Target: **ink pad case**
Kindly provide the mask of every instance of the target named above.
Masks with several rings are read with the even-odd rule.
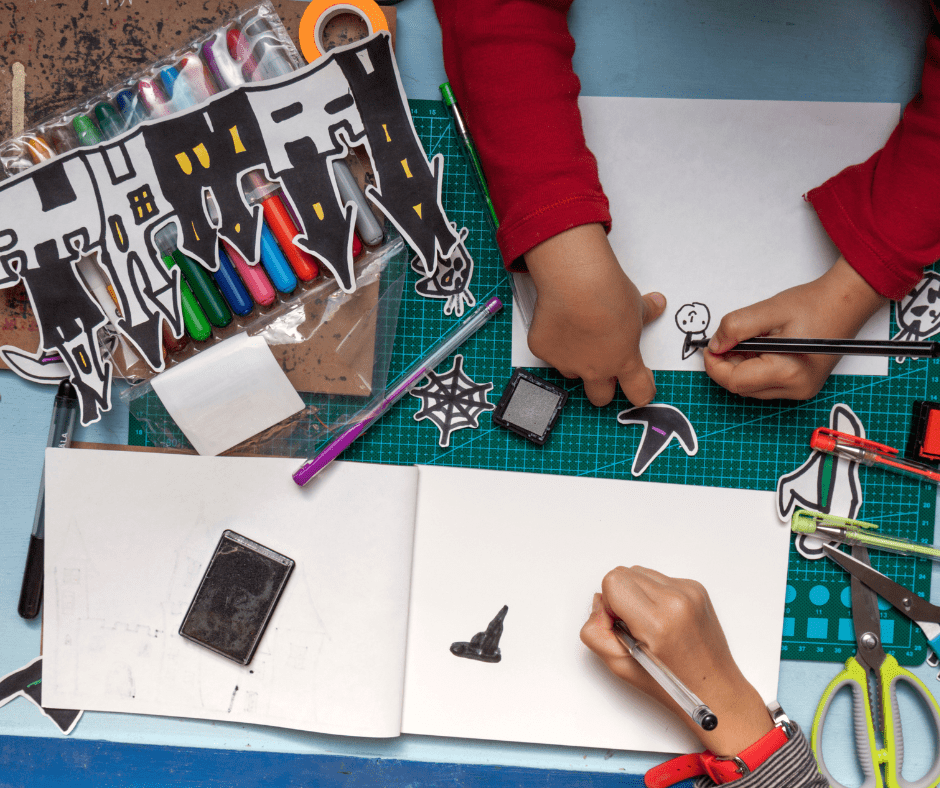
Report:
[[[230,530],[225,530],[219,542],[179,630],[181,636],[242,665],[249,665],[294,566],[293,560]]]
[[[510,379],[492,416],[493,422],[518,434],[538,445],[544,445],[556,423],[568,398],[568,392],[518,367]]]

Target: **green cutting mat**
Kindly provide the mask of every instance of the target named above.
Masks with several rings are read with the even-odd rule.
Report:
[[[778,477],[804,462],[812,429],[827,425],[832,404],[846,402],[862,419],[870,437],[900,448],[905,446],[912,400],[937,398],[940,391],[940,365],[923,361],[908,361],[901,365],[892,362],[889,377],[840,376],[832,379],[811,403],[764,403],[732,396],[698,372],[657,372],[658,401],[674,405],[686,413],[699,434],[699,452],[690,459],[674,441],[636,483],[653,481],[765,490],[774,490]],[[438,447],[438,431],[430,421],[415,422],[413,418],[421,403],[409,395],[345,453],[343,459],[398,464],[426,464],[632,479],[630,469],[642,430],[617,424],[615,415],[628,404],[622,395],[604,409],[591,406],[579,385],[546,369],[536,373],[570,391],[568,403],[548,444],[540,448],[493,424],[488,412],[480,416],[480,428],[453,432],[449,448]],[[785,658],[843,662],[854,649],[845,574],[827,560],[808,562],[791,548],[783,653]],[[470,287],[478,303],[495,294],[509,304],[511,293],[485,215],[443,105],[428,101],[411,101],[413,120],[430,158],[439,152],[445,155],[444,205],[450,219],[471,230],[467,245],[477,267]],[[863,468],[860,472],[865,504],[859,516],[882,524],[887,533],[933,542],[935,487]],[[443,302],[422,297],[413,290],[417,276],[409,273],[389,379],[393,379],[456,320],[443,314]],[[478,382],[494,382],[490,400],[495,404],[510,376],[511,315],[507,308],[462,348],[467,374]],[[893,610],[884,612],[884,642],[903,664],[921,664],[928,653],[923,635]],[[930,564],[872,552],[873,566],[928,597],[930,588]],[[163,407],[151,394],[132,403],[130,443],[148,445],[146,430],[136,416],[156,417]],[[735,544],[727,545],[728,571],[734,572]],[[311,454],[313,446],[296,445],[296,456]],[[624,514],[625,527],[641,527]]]

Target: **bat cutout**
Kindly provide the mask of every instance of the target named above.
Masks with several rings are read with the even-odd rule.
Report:
[[[0,356],[8,366],[20,376],[37,382],[58,383],[69,375],[69,370],[62,360],[58,353],[54,351],[36,354],[30,354],[12,346],[2,346],[0,350]]]
[[[859,464],[855,462],[813,450],[806,461],[795,470],[781,476],[778,481],[776,493],[778,517],[786,523],[790,520],[794,511],[799,508],[855,519],[861,508],[863,499],[859,478]],[[829,427],[844,433],[865,438],[865,428],[861,421],[848,405],[840,403],[833,406],[830,413]],[[825,557],[822,547],[826,543],[814,536],[806,534],[798,534],[795,541],[796,550],[808,560],[816,560]]]
[[[479,427],[478,417],[484,412],[494,410],[496,406],[488,401],[487,394],[493,387],[493,382],[478,384],[467,376],[462,369],[463,355],[456,355],[452,368],[441,374],[430,371],[427,374],[428,383],[422,387],[413,389],[410,394],[422,400],[422,408],[413,416],[416,421],[428,419],[440,430],[439,446],[448,448],[451,432],[460,429]]]
[[[631,471],[633,476],[638,477],[643,474],[656,457],[660,455],[675,437],[688,456],[694,456],[698,450],[698,441],[696,432],[687,418],[681,411],[673,406],[664,404],[652,404],[646,406],[624,410],[618,414],[617,421],[623,425],[642,424],[644,429]]]
[[[488,625],[485,631],[475,634],[469,642],[455,642],[450,645],[450,652],[456,656],[485,662],[494,663],[501,661],[501,652],[498,646],[503,630],[503,623],[509,607],[504,605]]]
[[[24,697],[38,707],[45,716],[52,720],[63,734],[68,735],[74,728],[83,712],[74,710],[57,709],[44,707],[41,702],[42,660],[41,656],[33,660],[24,667],[10,673],[0,679],[0,707],[20,696]]]

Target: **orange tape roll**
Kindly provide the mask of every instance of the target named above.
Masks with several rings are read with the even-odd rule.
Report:
[[[380,7],[372,0],[349,0],[349,2],[333,2],[329,0],[311,0],[301,19],[298,36],[302,54],[308,63],[318,58],[324,53],[321,49],[323,30],[332,19],[341,14],[353,14],[365,20],[369,30],[369,35],[382,30],[388,31],[387,21]]]

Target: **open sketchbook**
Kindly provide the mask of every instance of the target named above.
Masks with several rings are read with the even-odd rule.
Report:
[[[708,587],[737,662],[766,699],[776,694],[788,552],[788,530],[775,516],[773,493],[479,470],[336,463],[305,489],[290,480],[297,460],[211,457],[49,449],[46,458],[46,561],[43,702],[54,707],[228,720],[344,735],[390,737],[410,733],[663,752],[686,751],[697,746],[682,723],[609,675],[577,637],[604,573],[618,564],[650,566],[671,575],[697,578]],[[252,662],[245,668],[179,636],[178,629],[223,530],[231,529],[295,560],[296,566]],[[449,646],[483,630],[504,604],[508,606],[496,665],[453,656]]]

